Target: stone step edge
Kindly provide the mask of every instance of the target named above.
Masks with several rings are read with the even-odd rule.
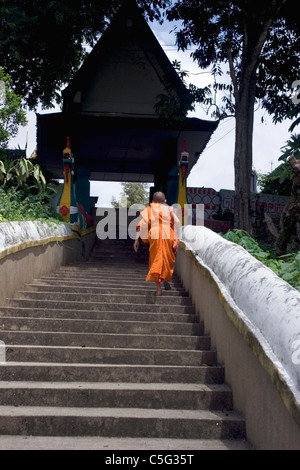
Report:
[[[119,280],[117,288],[115,286],[115,282],[110,280],[106,279],[101,280],[101,284],[97,281],[91,281],[87,279],[78,280],[72,279],[72,282],[68,282],[65,286],[59,278],[57,279],[37,280],[33,280],[32,284],[27,284],[26,286],[44,287],[48,286],[54,287],[59,286],[77,289],[79,287],[88,289],[92,289],[96,288],[105,289],[111,288],[120,289],[129,289],[133,290],[138,289],[146,289],[148,290],[153,289],[153,284],[148,283],[144,282],[137,284],[132,285],[132,283],[129,284],[127,280]],[[169,283],[172,290],[178,292],[182,293],[186,293],[186,290],[182,286]],[[65,279],[62,281],[65,282]]]
[[[11,389],[12,391],[18,389],[45,389],[50,390],[59,389],[63,390],[70,389],[81,391],[82,390],[105,390],[120,391],[124,390],[129,391],[133,390],[138,391],[150,390],[151,391],[173,391],[173,390],[203,392],[207,393],[214,392],[224,392],[232,393],[230,387],[224,383],[220,384],[185,383],[162,383],[158,382],[148,383],[142,383],[120,382],[116,383],[112,382],[50,382],[37,381],[35,382],[29,381],[0,381],[0,390]]]
[[[42,362],[6,362],[0,366],[1,379],[4,381],[16,380],[16,374],[18,374],[18,380],[26,381],[63,382],[77,381],[94,382],[111,382],[118,383],[122,382],[141,383],[200,383],[211,384],[224,383],[224,367],[217,365],[210,366],[206,365],[161,365],[121,364],[78,363]]]
[[[121,408],[105,408],[97,407],[93,408],[71,407],[16,406],[0,406],[0,433],[5,434],[20,434],[39,435],[42,428],[47,435],[82,436],[83,432],[86,436],[129,437],[168,437],[173,438],[178,436],[188,438],[230,438],[234,432],[235,438],[246,438],[246,427],[244,418],[237,411],[173,409]]]
[[[130,364],[149,365],[185,365],[187,366],[192,365],[196,366],[200,365],[213,366],[218,366],[216,351],[201,349],[194,350],[172,349],[147,349],[119,347],[117,348],[102,347],[58,346],[51,346],[24,344],[6,344],[6,351],[5,364],[12,362],[30,363],[43,362],[70,364],[93,364],[112,363],[122,365]]]
[[[0,406],[0,419],[5,416],[9,417],[18,416],[40,416],[44,417],[49,416],[68,416],[105,417],[111,417],[132,418],[132,408],[88,408],[66,407],[45,407],[39,406],[31,407],[21,406],[17,407],[11,406]],[[234,410],[218,411],[220,410],[178,410],[135,408],[135,417],[145,418],[151,419],[155,418],[188,420],[193,421],[198,421],[202,419],[216,421],[229,421],[233,420],[244,423],[244,418],[240,413]]]
[[[90,286],[67,284],[62,284],[62,283],[55,285],[49,283],[40,283],[34,282],[36,283],[27,284],[25,285],[26,289],[38,289],[40,292],[42,287],[43,289],[50,288],[52,289],[57,288],[58,294],[61,289],[83,289],[88,292],[89,291],[99,291],[108,290],[113,292],[116,291],[117,293],[121,290],[125,292],[131,291],[135,291],[138,289],[148,290],[153,289],[153,286],[144,285],[136,286],[138,285],[131,286],[133,285],[122,285],[118,286],[110,285],[88,285]],[[183,289],[174,288],[168,291],[168,294],[176,293],[177,295],[181,295],[185,297],[189,294]]]
[[[95,338],[103,336],[105,337],[110,336],[115,337],[126,337],[131,338],[142,337],[161,339],[161,340],[170,338],[174,338],[174,334],[162,334],[158,335],[153,333],[154,334],[140,333],[125,333],[103,332],[90,332],[64,331],[57,331],[24,330],[4,330],[0,330],[0,335],[5,333],[10,334],[14,333],[21,334],[25,334],[38,335],[36,334],[44,335],[56,335],[60,336],[65,335],[71,335],[79,338],[79,336],[88,338],[89,337],[93,337]],[[182,339],[185,340],[189,339],[194,340],[199,339],[199,341],[204,340],[202,341],[209,340],[210,336],[208,335],[190,335],[187,334],[183,335],[176,335],[176,339],[178,340]]]
[[[80,318],[64,318],[48,317],[40,316],[42,317],[14,316],[0,316],[1,321],[23,321],[28,322],[41,321],[45,321],[45,323],[55,322],[65,324],[72,322],[79,324],[81,322],[92,324],[108,324],[119,325],[124,326],[128,324],[130,326],[136,325],[137,326],[148,326],[152,327],[167,326],[171,328],[174,327],[182,327],[184,326],[197,329],[203,327],[203,322],[185,322],[187,323],[172,321],[173,322],[160,321],[152,322],[154,321],[137,320],[117,319],[119,320],[102,319]],[[178,332],[178,336],[188,336],[186,335],[182,335]],[[0,326],[0,335],[2,330]],[[85,331],[81,331],[80,333],[85,333]],[[20,330],[11,330],[14,331],[22,331]],[[158,330],[157,334],[161,334]],[[31,331],[30,329],[25,331]],[[67,333],[70,330],[66,330]]]
[[[0,320],[2,317],[2,310],[11,312],[15,314],[19,312],[24,313],[34,312],[33,316],[24,315],[24,318],[41,318],[37,315],[42,315],[42,318],[60,318],[58,315],[69,315],[74,314],[74,310],[64,309],[47,309],[39,307],[28,307],[8,306],[0,308]],[[165,312],[161,313],[153,312],[143,312],[129,311],[129,310],[125,312],[127,316],[132,315],[137,317],[148,316],[156,317],[159,319],[162,315],[170,320],[176,317],[180,317],[182,321],[171,320],[173,321],[164,321],[167,323],[172,323],[174,322],[180,324],[184,323],[201,324],[198,317],[193,313],[171,313]],[[124,311],[110,310],[99,311],[95,310],[82,310],[76,309],[76,315],[84,315],[81,317],[75,317],[81,320],[87,319],[85,315],[90,315],[89,319],[93,320],[96,315],[104,316],[113,315],[120,316],[124,315]],[[75,319],[73,317],[63,316],[62,318],[69,320]],[[46,310],[50,315],[53,311],[53,316],[45,316]],[[104,318],[103,321],[111,319],[108,318]],[[23,315],[19,315],[14,318],[16,318]],[[119,321],[119,317],[118,319],[113,321]],[[129,320],[133,322],[137,320]],[[10,317],[6,315],[8,319]]]
[[[166,309],[169,311],[159,313],[179,313],[174,310],[177,309],[185,310],[188,309],[191,313],[193,310],[193,306],[190,304],[173,304],[161,302],[159,303],[133,303],[133,304],[125,302],[95,302],[64,300],[31,299],[27,298],[6,298],[8,303],[5,307],[13,306],[20,303],[23,305],[29,305],[33,303],[35,306],[27,308],[41,308],[35,305],[45,305],[42,307],[48,309],[51,304],[55,304],[55,309],[61,309],[58,305],[63,305],[67,310],[74,309],[78,311],[89,310],[88,308],[83,309],[77,307],[87,306],[91,306],[96,307],[100,305],[101,307],[105,307],[105,309],[99,310],[95,309],[94,311],[106,311],[106,307],[110,307],[111,312],[116,304],[118,308],[122,307],[126,307],[126,310],[123,312],[131,312],[135,313],[135,308],[139,308],[143,309],[156,307]],[[128,309],[132,308],[132,310]]]
[[[27,368],[36,368],[40,367],[51,368],[76,368],[82,369],[89,368],[102,369],[100,368],[107,369],[112,368],[121,370],[124,369],[150,369],[164,369],[175,370],[179,369],[184,370],[198,370],[205,371],[210,370],[219,371],[224,371],[224,367],[221,365],[216,365],[210,366],[201,364],[197,365],[168,365],[152,364],[148,365],[140,364],[129,364],[91,363],[71,363],[49,362],[10,362],[0,363],[0,372],[2,368],[14,368],[18,367]]]
[[[24,301],[39,302],[54,302],[58,303],[63,302],[73,305],[80,304],[78,305],[86,304],[87,306],[92,305],[105,305],[114,304],[131,306],[133,307],[137,305],[147,305],[154,308],[167,306],[171,309],[177,307],[193,307],[191,298],[187,297],[175,296],[168,295],[163,292],[162,296],[156,296],[154,291],[148,295],[118,294],[99,294],[89,294],[88,298],[84,293],[75,294],[64,292],[60,293],[31,291],[18,291],[13,298],[7,298],[7,302],[15,301],[26,302]]]
[[[99,298],[107,297],[111,298],[112,296],[124,298],[124,296],[135,299],[142,297],[150,298],[154,300],[160,301],[167,298],[170,302],[178,300],[190,301],[187,303],[190,304],[192,299],[186,295],[182,296],[178,295],[174,297],[171,293],[173,291],[163,291],[163,295],[161,297],[157,297],[151,292],[143,294],[138,293],[134,294],[133,293],[125,294],[123,292],[107,293],[95,293],[93,292],[89,294]],[[29,298],[32,294],[39,295],[59,295],[68,297],[81,295],[81,293],[66,292],[62,292],[56,291],[57,292],[50,291],[46,291],[46,290],[42,292],[38,291],[22,290],[23,291],[16,291],[15,298],[20,298],[16,296],[24,296],[29,295]]]
[[[0,450],[98,450],[107,451],[116,449],[130,451],[132,456],[139,457],[137,453],[133,454],[132,450],[139,451],[149,450],[157,451],[157,449],[164,450],[169,453],[172,449],[177,452],[181,450],[186,454],[187,450],[201,451],[204,450],[252,450],[252,447],[243,439],[207,439],[145,438],[131,438],[121,437],[117,438],[109,437],[87,437],[77,436],[73,437],[63,436],[31,436],[9,435],[0,435]],[[200,462],[200,454],[195,452],[192,459],[192,463]],[[144,458],[142,453],[139,460]]]
[[[202,390],[191,388],[186,388],[182,389],[174,384],[174,386],[169,388],[160,388],[151,383],[151,386],[142,388],[132,387],[131,388],[120,386],[117,382],[114,388],[110,387],[100,387],[102,388],[74,386],[68,384],[64,387],[47,387],[43,386],[29,387],[24,386],[16,387],[1,387],[0,392],[1,406],[36,406],[66,408],[74,407],[77,408],[85,407],[92,408],[104,408],[109,407],[120,408],[165,409],[174,410],[178,409],[193,410],[207,409],[208,410],[232,410],[232,395],[231,391],[220,389],[211,390],[206,388]]]
[[[148,287],[145,288],[141,286],[134,288],[128,288],[107,286],[97,287],[68,286],[64,285],[58,286],[53,286],[49,285],[28,285],[26,291],[22,292],[38,294],[42,295],[51,293],[55,296],[60,295],[62,296],[66,294],[69,295],[74,290],[77,296],[79,295],[91,297],[96,296],[102,296],[106,295],[111,296],[121,296],[122,298],[135,295],[144,298],[150,296],[154,298],[155,290]],[[163,295],[176,299],[183,298],[188,299],[189,297],[185,291],[174,290],[176,289],[167,290],[163,289]]]
[[[157,348],[146,348],[120,347],[112,347],[88,346],[84,346],[64,345],[50,345],[24,344],[16,344],[6,343],[5,346],[6,348],[33,349],[41,349],[74,351],[96,351],[111,352],[109,351],[118,352],[143,352],[143,354],[148,352],[160,354],[167,353],[174,353],[190,355],[195,355],[205,353],[216,353],[216,351],[211,349],[197,349],[195,350],[191,349]],[[0,366],[4,364],[0,363]]]

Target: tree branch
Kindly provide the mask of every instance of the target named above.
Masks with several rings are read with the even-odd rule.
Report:
[[[266,40],[271,26],[273,22],[273,17],[276,17],[278,13],[282,7],[286,2],[286,0],[272,0],[273,10],[273,15],[265,21],[266,22],[262,25],[261,32],[253,46],[251,44],[251,54],[248,53],[248,59],[251,58],[245,69],[245,72],[250,75],[252,74],[255,69],[258,60],[260,56],[261,52]],[[247,28],[245,28],[245,45],[248,46],[247,33]]]
[[[238,84],[237,79],[234,68],[234,64],[232,54],[230,47],[227,47],[226,49],[228,58],[230,74],[233,86],[233,89],[235,101],[236,106],[238,103],[239,97],[238,88]]]

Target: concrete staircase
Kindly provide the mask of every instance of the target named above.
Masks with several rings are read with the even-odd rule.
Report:
[[[0,449],[248,449],[244,419],[233,408],[231,391],[224,382],[224,368],[217,364],[217,353],[210,348],[210,338],[204,335],[203,325],[197,321],[191,301],[176,278],[171,284],[171,290],[165,290],[162,297],[156,297],[154,285],[145,281],[147,271],[146,246],[142,246],[141,253],[135,254],[127,241],[98,241],[88,262],[64,267],[57,272],[32,282],[24,291],[16,293],[0,311],[0,340],[6,344],[6,362],[0,365]]]

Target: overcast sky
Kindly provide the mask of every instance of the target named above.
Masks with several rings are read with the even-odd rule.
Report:
[[[234,168],[233,164],[235,132],[235,118],[229,118],[221,122],[201,156],[189,175],[187,182],[188,187],[210,187],[216,190],[225,189],[234,189]],[[253,168],[259,173],[268,173],[280,164],[278,160],[282,148],[291,135],[288,131],[291,121],[287,121],[281,124],[273,125],[271,116],[258,108],[255,113],[255,121],[253,141]],[[176,60],[181,62],[181,69],[189,71],[189,76],[186,81],[201,87],[211,83],[211,75],[202,71],[190,57],[191,51],[179,52],[174,43],[174,35],[170,34],[171,28],[170,24],[166,23],[162,26],[150,23],[151,28],[171,61]],[[25,147],[26,138],[28,134],[28,157],[36,146],[36,125],[35,113],[28,113],[29,125],[21,129],[17,137],[10,142],[10,148]],[[121,187],[119,183],[91,182],[91,196],[99,196],[99,205],[103,207],[110,206],[112,196],[119,198]],[[206,114],[199,106],[195,112],[188,115],[203,119],[212,120],[211,116]],[[39,110],[37,112],[52,112]]]

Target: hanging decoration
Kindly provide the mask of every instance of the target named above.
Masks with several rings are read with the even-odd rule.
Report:
[[[178,191],[177,200],[178,208],[177,215],[180,220],[182,225],[184,225],[187,219],[188,215],[188,208],[186,182],[187,176],[187,172],[189,160],[189,154],[186,149],[186,140],[184,140],[180,159],[179,164],[178,187]]]
[[[79,217],[77,204],[75,195],[74,186],[74,159],[73,155],[71,151],[70,139],[68,136],[67,139],[66,147],[63,151],[64,184],[63,189],[61,196],[58,201],[57,206],[57,212],[61,214],[63,220],[71,225],[79,225]]]

